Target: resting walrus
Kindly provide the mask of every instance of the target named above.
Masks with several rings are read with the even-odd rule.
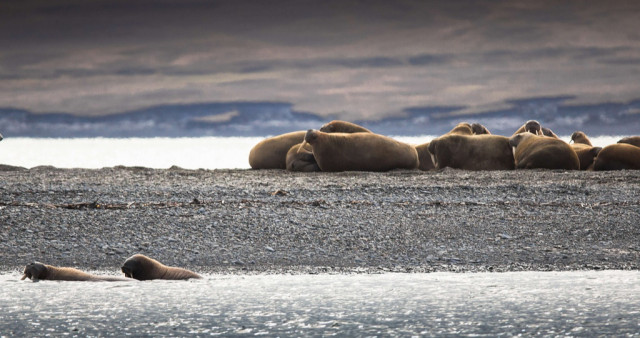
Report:
[[[298,131],[279,135],[265,139],[256,144],[250,151],[249,158],[249,163],[252,169],[286,169],[286,157],[287,153],[292,146],[302,142],[306,133],[305,131]]]
[[[514,169],[514,161],[508,138],[503,136],[495,135],[445,135],[430,141],[428,149],[436,169],[442,169],[446,167],[468,170],[509,170]]]
[[[575,131],[571,136],[571,141],[575,144],[583,144],[591,146],[593,145],[585,133],[581,131]]]
[[[322,126],[319,130],[323,132],[330,133],[347,133],[366,132],[371,133],[371,131],[359,125],[350,122],[339,120],[334,120]]]
[[[631,137],[626,137],[619,140],[617,143],[624,143],[633,145],[637,147],[640,147],[640,136],[629,136]]]
[[[538,121],[534,120],[529,120],[515,132],[512,136],[525,132],[528,132],[537,135],[542,136],[546,136],[556,138],[560,138],[550,129],[542,126]]]
[[[489,135],[491,134],[486,127],[481,124],[477,123],[470,124],[466,122],[461,122],[456,125],[452,130],[443,135]],[[419,165],[418,169],[425,171],[436,169],[432,159],[431,154],[428,150],[429,143],[423,143],[425,144],[416,145],[415,147],[418,154],[419,160]]]
[[[629,169],[640,170],[640,148],[629,144],[621,143],[615,143],[617,144],[612,144],[605,147],[598,153],[594,163],[594,170],[598,171],[607,170],[618,170]]]
[[[580,164],[579,159],[576,153],[569,144],[559,139],[545,136],[539,136],[528,132],[524,132],[513,136],[509,139],[509,143],[513,148],[515,163],[517,169],[533,169],[537,168],[544,169],[557,169],[576,170],[580,169]]]
[[[22,280],[28,278],[35,282],[39,280],[79,281],[132,281],[132,279],[128,278],[105,276],[98,276],[87,273],[74,268],[64,267],[56,267],[37,262],[34,262],[27,265],[24,270],[24,274],[21,279]]]
[[[315,130],[308,130],[304,141],[311,144],[315,158],[322,171],[388,171],[394,169],[416,169],[418,165],[418,158],[416,150],[413,146],[382,135],[371,133],[326,133]]]
[[[306,143],[300,143],[291,147],[286,156],[286,169],[290,171],[305,172],[312,172],[321,171],[313,154],[310,144]]]
[[[153,259],[141,254],[136,254],[126,260],[121,268],[122,272],[128,277],[143,281],[144,280],[162,279],[169,280],[181,280],[193,278],[201,278],[201,276],[191,271],[181,268],[167,266]]]

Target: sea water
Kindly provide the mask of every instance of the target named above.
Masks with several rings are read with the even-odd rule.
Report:
[[[126,138],[122,139],[112,138],[8,138],[0,142],[0,164],[31,168],[37,166],[46,165],[62,168],[98,168],[118,166],[139,166],[162,169],[176,166],[186,169],[242,169],[249,168],[248,156],[252,147],[265,137],[209,137],[187,138]],[[412,144],[422,144],[430,141],[434,136],[427,135],[414,137],[400,136],[392,136],[397,140]],[[591,137],[594,146],[604,146],[617,142],[622,136]],[[570,137],[563,137],[568,142]]]
[[[407,336],[635,336],[640,330],[640,271],[513,272],[505,273],[461,273],[342,275],[205,275],[203,279],[186,281],[98,282],[20,281],[18,271],[0,275],[0,336],[55,336],[68,335],[91,336],[208,336],[212,335],[235,336]]]

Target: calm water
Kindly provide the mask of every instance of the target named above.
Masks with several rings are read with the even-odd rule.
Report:
[[[0,142],[0,164],[19,166],[30,168],[41,165],[50,165],[61,168],[100,168],[120,165],[131,166],[143,166],[153,168],[168,168],[174,165],[187,169],[198,169],[249,168],[248,157],[250,149],[264,137],[203,137],[201,138],[137,138],[121,139],[99,138],[53,139],[23,138],[8,138]],[[418,137],[395,137],[396,139],[412,144],[428,143],[434,136],[420,136]],[[618,141],[621,136],[591,138],[595,146],[604,146]],[[563,137],[567,142],[570,137]]]
[[[329,335],[352,336],[496,336],[501,335],[592,336],[596,335],[637,336],[640,330],[640,271],[579,271],[575,272],[551,272],[392,274],[370,275],[206,275],[204,280],[185,281],[117,282],[93,282],[19,281],[19,273],[0,275],[0,336],[121,335],[222,335],[311,336]]]

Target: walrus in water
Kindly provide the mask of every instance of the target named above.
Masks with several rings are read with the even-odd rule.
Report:
[[[307,172],[312,172],[321,171],[313,154],[310,144],[306,143],[300,143],[291,147],[286,156],[286,169],[290,171]]]
[[[26,265],[23,276],[22,276],[21,280],[28,278],[35,282],[39,280],[79,281],[132,281],[132,279],[128,278],[105,276],[98,276],[87,273],[74,268],[64,267],[57,267],[48,265],[38,262],[33,262]]]
[[[529,120],[515,132],[512,136],[525,132],[528,132],[536,135],[553,137],[554,138],[560,138],[550,129],[542,126],[538,121],[534,120]]]
[[[372,133],[370,130],[354,123],[349,122],[340,120],[334,120],[322,126],[319,131],[327,133],[352,133],[363,132]]]
[[[637,147],[640,147],[640,136],[629,136],[631,137],[626,137],[621,139],[616,143],[619,143],[630,144]]]
[[[306,133],[305,131],[297,131],[276,136],[263,140],[256,144],[251,150],[249,156],[249,163],[252,169],[286,169],[286,157],[287,153],[291,147],[302,142]]]
[[[201,278],[201,276],[192,271],[181,268],[167,266],[153,259],[141,254],[136,254],[126,260],[121,268],[126,277],[132,278],[143,281],[146,280],[160,279],[171,280],[184,280],[192,278]]]
[[[452,130],[443,135],[476,135],[491,134],[486,127],[481,124],[477,123],[470,124],[466,122],[461,122],[456,125]],[[436,169],[432,159],[431,154],[428,150],[429,143],[426,143],[415,146],[419,159],[419,165],[418,169],[425,171]]]
[[[315,158],[322,171],[388,171],[394,169],[416,169],[418,165],[418,157],[415,148],[409,144],[403,143],[382,135],[371,133],[326,133],[315,130],[308,130],[304,141],[311,144]]]
[[[616,144],[612,144],[605,147],[599,152],[594,163],[594,170],[598,171],[631,169],[640,170],[640,148],[629,144],[621,143]]]
[[[550,137],[535,135],[528,132],[524,132],[513,136],[509,139],[509,143],[513,148],[515,163],[517,169],[532,169],[536,168],[545,169],[555,169],[578,170],[581,166],[576,152],[565,142],[559,139]]]
[[[571,136],[571,141],[575,144],[583,144],[587,145],[592,146],[592,144],[587,136],[584,132],[580,131],[575,131]]]
[[[446,167],[468,170],[509,170],[514,169],[514,161],[508,137],[496,135],[445,135],[431,141],[428,148],[436,169],[442,169]]]

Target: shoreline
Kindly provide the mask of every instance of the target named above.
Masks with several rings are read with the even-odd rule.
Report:
[[[119,272],[120,264],[133,254],[142,253],[169,265],[185,267],[200,273],[245,274],[282,274],[418,272],[468,272],[608,270],[639,270],[640,263],[640,202],[637,197],[640,190],[640,171],[597,172],[528,170],[475,172],[449,169],[430,172],[400,170],[388,172],[296,173],[279,170],[219,169],[215,170],[155,169],[122,166],[99,169],[62,169],[47,167],[17,170],[0,166],[0,271],[9,272],[20,270],[31,261],[83,269]]]

